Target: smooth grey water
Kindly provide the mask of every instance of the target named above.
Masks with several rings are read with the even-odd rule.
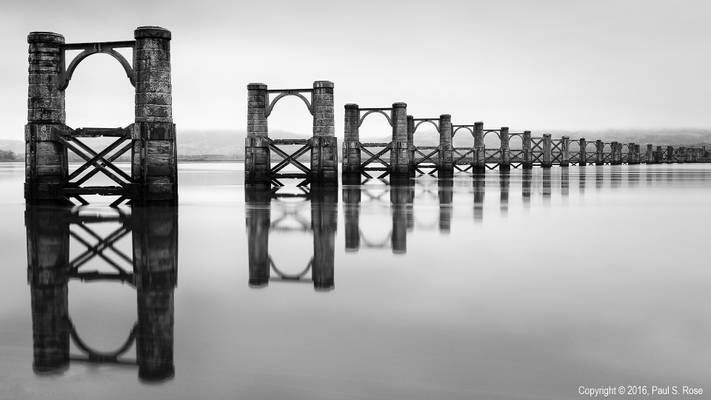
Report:
[[[47,233],[57,214],[26,210],[22,197],[23,165],[0,163],[0,235],[4,275],[0,282],[0,399],[108,398],[403,399],[541,398],[560,399],[577,398],[580,385],[697,385],[711,392],[711,317],[708,227],[711,214],[711,167],[700,165],[640,166],[535,169],[530,177],[517,170],[505,177],[492,170],[481,180],[462,173],[449,183],[421,177],[412,188],[394,188],[378,183],[310,193],[310,198],[290,197],[270,198],[265,192],[245,191],[239,164],[187,163],[180,166],[180,205],[176,213],[125,209],[133,230],[114,245],[124,254],[177,247],[177,288],[160,280],[151,283],[172,308],[152,307],[129,283],[68,280],[66,310],[81,339],[95,350],[119,349],[141,314],[152,322],[173,320],[172,331],[148,330],[139,336],[173,358],[163,380],[139,378],[135,344],[121,357],[125,364],[82,362],[82,351],[73,341],[70,350],[73,360],[55,373],[38,368],[34,347],[32,314],[52,311],[52,300],[31,300],[33,274],[28,274],[28,242]],[[95,225],[98,236],[108,235],[123,225],[117,222]],[[69,252],[72,258],[84,252],[83,244],[71,236]],[[87,265],[88,270],[112,271],[97,257]],[[81,210],[84,215],[110,215],[109,211],[97,208]]]

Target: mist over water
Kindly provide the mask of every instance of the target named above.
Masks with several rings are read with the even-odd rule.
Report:
[[[488,171],[483,177],[459,174],[449,182],[423,177],[410,187],[389,186],[374,180],[363,185],[304,191],[290,186],[275,193],[244,189],[241,163],[181,163],[180,168],[180,204],[177,210],[157,211],[122,208],[126,219],[91,225],[98,236],[110,235],[124,224],[134,229],[111,246],[128,255],[172,246],[171,238],[177,239],[177,286],[161,281],[137,283],[172,295],[171,309],[158,307],[128,282],[68,280],[66,310],[82,340],[96,350],[119,349],[143,314],[155,321],[174,318],[170,338],[161,329],[141,331],[137,338],[171,346],[173,375],[155,381],[142,378],[134,361],[152,359],[150,354],[138,354],[135,343],[120,357],[124,364],[86,363],[80,348],[71,341],[69,365],[57,373],[39,373],[33,351],[33,314],[47,309],[34,307],[28,277],[28,240],[44,233],[59,215],[51,210],[34,220],[22,197],[23,164],[0,164],[0,238],[3,244],[4,277],[0,282],[0,398],[216,398],[379,399],[574,398],[580,385],[695,385],[710,389],[711,347],[710,271],[707,267],[708,222],[711,216],[711,169],[706,165],[594,166],[511,172]],[[70,260],[86,252],[86,247],[72,235],[69,240]],[[86,263],[89,270],[111,271],[105,260],[97,257]],[[86,216],[114,212],[94,207],[82,211]]]

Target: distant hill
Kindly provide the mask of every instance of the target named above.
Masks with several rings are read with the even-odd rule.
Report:
[[[647,144],[680,146],[705,145],[711,149],[711,129],[669,129],[649,130],[637,129],[619,130],[612,129],[603,131],[581,131],[555,130],[547,131],[555,137],[566,135],[574,139],[584,137],[589,140],[601,139],[607,141],[616,140],[624,143],[635,142],[643,146]],[[246,131],[218,131],[178,129],[178,157],[183,160],[244,160],[244,142],[246,135]],[[0,139],[0,147],[7,161],[9,151],[13,152],[16,160],[22,160],[24,156],[24,142],[20,140],[14,140]],[[288,138],[305,138],[305,136],[282,131],[269,132],[271,137]],[[429,145],[436,145],[436,138],[432,137],[424,139]],[[369,138],[368,141],[388,141],[384,138]]]

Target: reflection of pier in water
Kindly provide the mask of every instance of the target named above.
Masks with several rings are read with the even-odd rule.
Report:
[[[298,195],[283,195],[265,185],[245,186],[246,219],[248,242],[249,274],[249,286],[256,288],[266,287],[270,281],[293,282],[307,282],[308,273],[315,289],[321,291],[334,289],[335,236],[337,225],[337,212],[338,192],[336,186],[311,186],[310,190],[305,189]],[[313,256],[298,273],[287,273],[274,263],[269,251],[269,234],[276,231],[286,232],[295,231],[313,233]],[[301,217],[299,213],[309,202],[311,214],[310,223]],[[287,226],[287,222],[296,223],[296,227]],[[276,218],[272,219],[272,212],[277,213]]]
[[[177,280],[177,208],[133,208],[129,215],[115,208],[111,215],[85,214],[83,209],[27,207],[25,216],[27,235],[28,265],[28,278],[31,289],[34,357],[33,368],[39,374],[61,372],[69,367],[70,361],[125,365],[138,365],[139,378],[148,381],[158,381],[171,378],[174,374],[173,353],[173,294]],[[92,348],[82,339],[70,317],[68,302],[68,282],[73,279],[84,282],[110,281],[128,284],[136,289],[138,317],[125,342],[115,351],[99,351]],[[132,235],[132,255],[127,255],[116,246],[119,239]],[[109,265],[113,272],[91,271],[86,270],[98,259]],[[106,236],[101,236],[95,224],[114,224],[117,228]],[[70,261],[70,245],[74,241],[86,249]],[[136,360],[130,360],[124,357],[135,343]],[[70,340],[82,354],[70,354]]]

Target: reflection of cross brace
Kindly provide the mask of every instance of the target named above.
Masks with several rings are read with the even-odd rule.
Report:
[[[100,236],[83,223],[78,223],[77,226],[97,240],[96,244],[92,245],[78,234],[74,232],[70,231],[70,235],[87,248],[86,250],[70,262],[72,276],[80,279],[84,281],[105,280],[116,280],[129,283],[134,284],[133,274],[129,272],[105,254],[104,250],[110,250],[125,261],[131,264],[131,270],[133,267],[131,258],[121,251],[115,248],[114,244],[131,232],[131,229],[123,225],[104,238]],[[99,257],[106,262],[118,272],[114,274],[104,273],[96,271],[79,271],[79,269],[95,257]]]

